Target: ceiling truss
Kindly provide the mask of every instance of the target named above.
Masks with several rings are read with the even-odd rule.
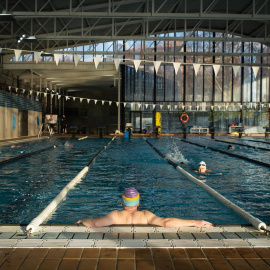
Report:
[[[9,49],[20,49],[26,51],[44,51],[52,54],[57,51],[66,54],[98,55],[111,56],[117,55],[132,56],[136,55],[147,56],[155,55],[171,57],[192,55],[207,57],[218,56],[227,57],[228,53],[222,52],[216,52],[213,48],[221,42],[257,42],[270,46],[270,0],[141,0],[16,0],[6,0],[0,2],[0,48],[7,48],[2,50],[2,55],[14,53]],[[175,50],[171,52],[156,52],[144,46],[147,41],[153,42],[154,46],[163,41],[182,41],[181,46],[175,46]],[[188,52],[182,52],[182,48],[189,41],[209,41],[209,52],[192,53]],[[143,50],[138,51],[127,51],[123,52],[115,45],[119,40],[125,42],[141,41]],[[240,53],[229,53],[230,58],[236,56],[253,58],[253,56],[264,57],[268,56],[267,52],[250,53]],[[94,45],[112,40],[115,46],[109,51],[101,51]],[[90,51],[62,51],[60,50],[90,44]],[[199,35],[198,31],[225,33],[222,35],[208,37]],[[18,43],[18,39],[23,35],[32,36],[35,40]],[[47,78],[46,72],[41,72],[43,79]],[[98,76],[88,75],[96,80]],[[111,71],[113,76],[115,71]]]

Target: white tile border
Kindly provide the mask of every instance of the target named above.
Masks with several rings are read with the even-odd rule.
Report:
[[[206,228],[201,228],[201,232],[207,233],[214,232],[224,232],[224,227],[212,227],[214,228],[210,228],[204,229]]]
[[[224,247],[248,247],[252,246],[245,240],[241,239],[223,239],[221,241],[224,243]]]
[[[66,228],[65,226],[40,226],[39,228],[39,232],[46,232],[44,233],[50,232],[54,232],[58,233],[65,232]]]
[[[89,233],[88,230],[88,228],[84,226],[76,226],[78,227],[72,226],[67,226],[65,230],[65,232],[73,232],[75,233],[80,232],[84,232]]]
[[[38,239],[23,239],[17,243],[16,246],[16,247],[20,248],[19,247],[23,248],[22,247],[32,248],[41,247],[43,243],[46,240]]]
[[[146,227],[140,226],[134,226],[134,233],[155,233],[156,231],[156,227],[148,226],[149,227],[145,226]]]
[[[46,239],[46,241],[45,239],[40,247],[48,247],[53,248],[55,247],[64,248],[68,247],[68,245],[70,241],[71,240],[59,239]]]
[[[120,247],[120,240],[116,239],[109,239],[105,240],[95,240],[94,247],[103,248],[113,248]]]
[[[67,247],[70,248],[89,248],[94,247],[95,241],[96,240],[90,239],[71,239],[70,242],[69,242]]]
[[[205,240],[203,239],[199,239],[201,240],[196,240],[198,244],[198,246],[204,248],[202,247],[216,248],[221,247],[225,247],[224,243],[220,240],[216,239],[209,239]]]
[[[17,243],[21,241],[21,239],[0,239],[0,248],[13,247],[14,247],[18,244]]]
[[[201,232],[201,228],[193,227],[182,227],[184,228],[179,228],[178,230],[179,234],[181,232],[196,233],[200,233]]]
[[[193,240],[181,239],[178,239],[170,241],[172,242],[172,246],[177,248],[179,247],[183,248],[194,247],[199,247],[197,241]]]
[[[119,227],[117,226],[109,228],[112,230],[109,232],[114,233],[133,233],[134,231],[134,227],[132,226],[125,226],[121,227],[120,225]]]
[[[179,228],[168,228],[160,227],[156,227],[156,232],[159,233],[177,233],[179,230]]]
[[[110,227],[102,227],[100,228],[87,228],[87,231],[85,231],[91,233],[95,232],[108,233],[111,231]]]
[[[196,239],[154,239],[156,238],[148,239],[140,238],[130,239],[126,238],[120,239],[100,239],[96,238],[92,239],[40,239],[29,238],[25,239],[0,239],[0,247],[16,247],[20,248],[27,247],[64,247],[62,248],[71,247],[96,247],[105,248],[109,247],[118,248],[133,247],[135,246],[139,248],[150,247],[162,247],[166,248],[175,247],[255,247],[270,247],[270,237],[265,236],[259,237],[257,238],[248,237],[247,239]],[[198,233],[241,233],[254,233],[258,232],[256,229],[250,226],[220,226],[208,229],[191,227],[175,229],[177,228],[167,228],[152,226],[114,226],[99,228],[87,228],[83,226],[63,226],[51,226],[41,225],[35,234],[42,233],[77,233],[103,234],[118,233],[129,234],[136,233],[144,235],[150,234],[175,233],[186,233],[192,235]],[[4,225],[0,227],[0,232],[5,233],[14,233],[25,234],[25,226],[13,225]]]
[[[246,232],[246,229],[243,227],[239,226],[236,226],[232,227],[224,227],[224,232],[235,232],[233,233],[238,232]]]
[[[149,247],[153,248],[157,247],[156,248],[160,247],[165,248],[173,247],[172,242],[171,240],[165,239],[149,239],[147,240],[146,241],[146,246]]]
[[[0,227],[0,232],[8,232],[21,233],[25,232],[26,234],[26,227],[24,226],[15,225],[15,226],[12,225],[8,226],[10,225],[4,226],[6,225]]]
[[[247,243],[248,241],[250,245],[254,247],[270,247],[270,240],[265,238],[258,239],[252,238],[254,239],[246,239]]]
[[[121,247],[130,248],[139,248],[146,247],[146,241],[142,239],[122,239],[120,243],[121,243]]]

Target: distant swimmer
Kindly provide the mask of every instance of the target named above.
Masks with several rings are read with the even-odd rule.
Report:
[[[11,148],[19,148],[23,146],[20,145],[12,145]]]
[[[73,147],[73,145],[68,143],[67,141],[64,145],[65,146],[69,147]]]
[[[234,150],[234,147],[232,145],[228,145],[227,150]]]
[[[194,171],[201,174],[209,174],[207,173],[212,174],[217,174],[221,175],[223,173],[216,173],[206,168],[206,163],[203,161],[202,161],[198,164],[198,168]]]

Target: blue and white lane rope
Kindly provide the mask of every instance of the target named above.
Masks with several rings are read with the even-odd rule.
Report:
[[[114,136],[111,141],[107,144],[101,148],[101,149],[90,161],[79,173],[76,177],[67,184],[62,190],[51,202],[40,214],[29,223],[26,228],[27,232],[28,235],[36,231],[40,224],[49,217],[49,216],[56,208],[60,202],[64,199],[67,194],[77,183],[81,181],[81,179],[85,176],[88,171],[90,166],[101,153],[103,151],[104,151],[115,138]]]
[[[160,155],[169,163],[174,166],[177,170],[190,180],[196,184],[200,186],[207,192],[217,199],[223,204],[251,224],[256,228],[261,231],[267,231],[267,227],[265,223],[257,218],[253,216],[238,206],[233,203],[216,191],[186,171],[175,163],[169,159],[163,154],[152,144],[147,140],[145,139],[148,144]]]

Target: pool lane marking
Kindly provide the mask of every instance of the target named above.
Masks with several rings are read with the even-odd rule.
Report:
[[[261,143],[270,144],[270,142],[267,142],[258,140],[246,139],[241,139],[244,141],[258,142]]]
[[[66,185],[62,190],[51,202],[41,213],[28,224],[26,228],[27,232],[27,235],[29,235],[34,232],[35,232],[38,227],[42,222],[48,218],[50,214],[54,211],[60,202],[65,198],[67,194],[77,183],[81,181],[81,179],[85,176],[88,171],[90,166],[101,153],[101,152],[105,150],[108,146],[115,138],[114,136],[106,145],[101,148],[101,149],[90,161],[77,175],[77,176]]]
[[[216,139],[214,140],[216,141],[225,143],[230,144],[232,144],[239,145],[251,148],[263,150],[270,151],[270,149],[268,148],[258,147],[250,145],[243,144],[235,142],[227,141]]]
[[[0,162],[0,165],[2,165],[16,160],[30,156],[38,153],[52,149],[56,147],[57,146],[50,146],[50,147],[43,149],[32,152],[22,155],[11,158]]]
[[[222,195],[189,173],[168,158],[162,153],[152,144],[146,139],[145,139],[148,144],[160,155],[169,163],[173,166],[181,173],[190,180],[201,187],[224,205],[244,219],[251,224],[256,228],[259,230],[266,230],[267,227],[265,223],[252,215],[233,203]]]
[[[256,163],[263,166],[270,167],[270,164],[260,161],[249,158],[244,156],[238,155],[229,151],[219,150],[221,149],[216,149],[212,147],[204,145],[201,145],[197,143],[188,141],[186,140],[180,140],[183,142],[195,145],[201,147],[205,148],[218,152],[235,157],[246,160],[251,162]]]
[[[89,137],[87,136],[77,139],[79,140],[83,140]]]

